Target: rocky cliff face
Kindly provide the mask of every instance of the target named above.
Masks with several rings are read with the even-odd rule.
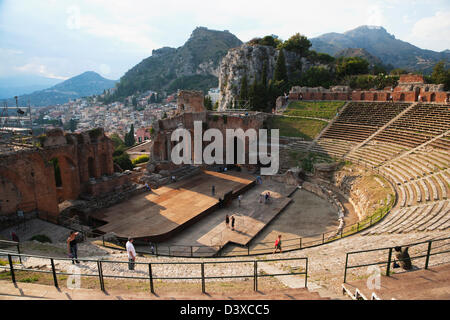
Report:
[[[226,54],[230,48],[234,48],[239,46],[243,43],[235,36],[227,31],[220,31],[212,30],[202,27],[198,27],[192,33],[190,37],[184,45],[178,48],[163,47],[157,50],[153,50],[152,55],[141,62],[129,70],[120,80],[116,94],[117,97],[123,97],[147,90],[162,91],[169,93],[175,92],[179,89],[196,90],[201,90],[205,92],[210,88],[217,86],[217,80],[219,65],[221,60]]]
[[[280,51],[275,48],[270,46],[254,45],[245,44],[239,47],[229,50],[227,54],[222,60],[219,69],[219,86],[220,90],[219,105],[219,110],[224,110],[234,108],[237,104],[242,78],[247,75],[248,86],[251,86],[255,79],[259,81],[261,80],[264,63],[267,63],[267,76],[268,80],[273,78],[276,62]],[[289,77],[307,70],[311,65],[309,61],[295,53],[284,50],[287,72]]]

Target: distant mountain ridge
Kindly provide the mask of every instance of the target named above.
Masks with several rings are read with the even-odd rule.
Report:
[[[371,54],[366,50],[362,48],[348,48],[346,49],[341,51],[336,54],[335,57],[357,57],[362,58],[368,61],[370,65],[379,65],[379,66],[383,65],[383,62],[377,57]]]
[[[21,105],[28,105],[28,100],[32,106],[36,106],[39,107],[66,103],[71,99],[75,99],[87,96],[102,94],[104,90],[109,89],[114,87],[117,81],[104,78],[100,75],[92,71],[88,71],[76,76],[55,85],[47,89],[36,91],[30,94],[22,95],[18,97],[19,103]],[[8,104],[13,105],[15,104],[15,100],[11,98],[7,100]]]
[[[383,27],[375,26],[361,26],[357,28],[343,33],[327,33],[315,38],[310,39],[312,45],[312,49],[321,52],[327,53],[334,56],[340,52],[349,48],[362,48],[372,55],[380,59],[386,65],[391,65],[396,68],[403,68],[409,71],[421,71],[425,73],[431,73],[433,66],[441,60],[445,60],[447,65],[450,66],[450,52],[446,50],[442,52],[437,52],[430,50],[421,49],[407,42],[397,39],[386,31]]]
[[[198,27],[192,33],[190,37],[184,45],[178,48],[163,47],[157,50],[153,50],[152,55],[141,62],[132,68],[120,79],[115,95],[118,97],[125,97],[134,94],[138,91],[142,92],[148,90],[174,92],[178,89],[186,89],[207,91],[207,89],[218,86],[218,71],[220,62],[227,53],[229,49],[237,47],[241,45],[242,41],[228,31],[222,31],[210,30],[204,27]]]
[[[17,76],[0,77],[0,99],[5,99],[26,94],[32,93],[32,92],[45,89],[64,81],[60,79],[48,78],[40,76],[30,75],[15,75]]]

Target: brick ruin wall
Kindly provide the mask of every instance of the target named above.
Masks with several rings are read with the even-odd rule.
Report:
[[[156,162],[166,161],[170,162],[170,156],[172,148],[179,142],[170,141],[172,132],[178,128],[184,128],[190,131],[191,137],[192,153],[193,155],[194,137],[194,121],[201,121],[203,124],[203,132],[209,129],[216,129],[220,130],[224,138],[224,151],[226,146],[226,129],[241,129],[245,131],[252,128],[257,130],[263,127],[266,116],[260,113],[252,113],[245,115],[230,115],[211,112],[200,112],[198,113],[184,113],[168,119],[159,120],[154,126],[155,132],[153,139],[153,145],[151,151],[151,159]],[[246,139],[245,149],[246,151],[246,163],[248,163],[248,139]],[[202,149],[210,144],[210,142],[204,142]]]
[[[409,75],[401,75],[397,87],[392,89],[388,88],[384,90],[352,90],[348,87],[342,86],[331,87],[329,90],[322,87],[311,88],[307,87],[292,87],[289,93],[289,100],[341,100],[385,102],[388,101],[401,102],[428,102],[445,103],[450,100],[450,92],[445,92],[443,84],[425,84],[423,77],[419,75],[407,74]]]
[[[192,91],[182,90],[178,92],[177,99],[177,103],[178,107],[177,109],[177,113],[180,114],[184,112],[202,112],[206,111],[204,104],[204,96],[202,91]]]
[[[0,215],[5,216],[16,214],[19,210],[26,212],[37,211],[50,220],[56,222],[59,212],[59,203],[68,200],[76,200],[83,194],[94,197],[106,192],[110,192],[119,186],[128,182],[122,178],[122,173],[114,173],[114,166],[112,156],[114,149],[112,141],[105,136],[102,129],[96,129],[90,133],[72,134],[65,134],[60,130],[54,130],[48,133],[42,141],[43,147],[19,151],[13,153],[0,155]],[[51,160],[57,158],[61,176],[61,184],[56,186],[55,170]]]

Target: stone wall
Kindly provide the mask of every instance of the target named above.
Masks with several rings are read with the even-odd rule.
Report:
[[[192,91],[182,90],[178,92],[177,99],[178,108],[177,111],[178,113],[187,112],[202,112],[206,111],[204,104],[204,99],[203,92],[199,91]]]
[[[27,212],[35,210],[46,214],[50,220],[55,220],[59,213],[58,204],[66,200],[74,200],[84,193],[88,194],[92,192],[91,179],[98,179],[114,175],[114,166],[112,156],[114,149],[112,141],[105,136],[102,129],[95,129],[79,134],[65,134],[60,130],[52,130],[41,138],[42,147],[19,151],[15,153],[0,155],[0,215],[9,215],[14,214],[19,210]],[[57,185],[54,166],[51,160],[56,158],[60,169],[61,184]],[[109,187],[125,182],[113,179],[109,181]]]
[[[289,93],[289,99],[294,100],[342,100],[363,101],[384,102],[388,101],[401,102],[428,102],[445,103],[450,100],[450,92],[444,92],[444,84],[425,84],[422,76],[409,74],[410,75],[401,75],[397,87],[393,88],[386,88],[383,90],[352,90],[346,86],[337,86],[326,89],[322,87],[316,87],[314,88],[293,86]]]

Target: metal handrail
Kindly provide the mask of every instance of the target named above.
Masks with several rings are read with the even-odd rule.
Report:
[[[393,261],[392,256],[393,250],[392,252],[393,247],[383,247],[379,248],[364,250],[354,251],[346,253],[346,258],[344,272],[344,283],[346,283],[347,277],[347,270],[350,269],[365,267],[373,265],[386,265],[386,276],[390,276],[390,266]],[[446,250],[432,253],[432,244],[441,241],[450,240],[450,237],[445,237],[447,238],[432,239],[400,246],[401,247],[412,247],[424,244],[428,244],[427,248],[426,253],[420,252],[415,256],[410,256],[410,260],[416,260],[422,258],[426,258],[425,265],[424,269],[428,269],[429,265],[430,257],[436,255],[441,254],[450,253],[450,250]],[[388,254],[388,258],[386,261],[365,263],[364,264],[348,265],[349,256],[364,253],[380,251],[384,251],[389,249]]]
[[[302,257],[300,258],[291,258],[271,259],[262,261],[254,260],[223,261],[191,262],[132,262],[136,265],[148,265],[148,271],[147,276],[123,276],[119,275],[103,274],[102,264],[109,263],[114,263],[129,264],[129,261],[96,260],[92,259],[77,259],[81,262],[95,262],[97,265],[97,273],[93,274],[85,273],[81,273],[76,275],[88,277],[98,277],[101,290],[106,292],[104,278],[128,279],[143,280],[149,280],[150,284],[150,292],[154,294],[154,280],[201,280],[202,286],[202,293],[206,293],[206,280],[213,279],[225,279],[248,278],[253,278],[254,282],[254,291],[258,291],[258,277],[278,276],[299,275],[305,275],[305,287],[307,286],[308,270],[308,258]],[[54,286],[58,288],[58,284],[57,275],[74,275],[68,272],[56,271],[55,267],[54,260],[74,260],[71,258],[57,258],[24,254],[15,254],[10,252],[0,251],[0,256],[8,256],[9,266],[0,266],[0,269],[5,269],[10,271],[12,283],[16,283],[16,272],[26,271],[51,274],[53,275]],[[201,276],[181,277],[155,277],[152,269],[152,265],[174,265],[172,264],[185,265],[200,265],[201,269]],[[208,276],[205,272],[205,265],[214,265],[221,263],[226,264],[249,263],[253,263],[254,267],[254,274],[234,275]],[[279,273],[258,275],[258,263],[285,261],[295,261],[305,261],[305,271],[299,272]],[[50,261],[51,270],[38,270],[24,267],[18,268],[14,268],[13,257],[21,257],[49,259]]]

